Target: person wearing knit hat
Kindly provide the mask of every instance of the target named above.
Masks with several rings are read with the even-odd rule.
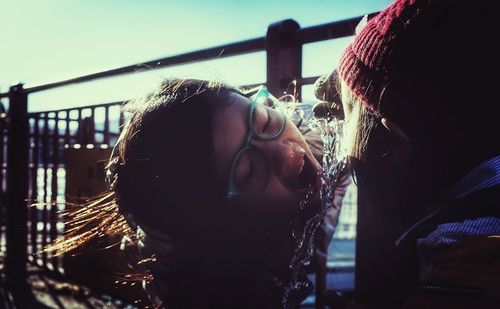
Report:
[[[359,190],[359,213],[357,247],[356,292],[358,299],[376,308],[398,308],[404,303],[404,308],[488,308],[499,305],[500,285],[500,238],[492,235],[500,235],[500,140],[498,136],[500,119],[499,66],[500,50],[496,40],[500,26],[496,1],[398,0],[365,24],[346,49],[336,69],[317,83],[316,94],[320,100],[340,94],[346,120],[345,137]]]

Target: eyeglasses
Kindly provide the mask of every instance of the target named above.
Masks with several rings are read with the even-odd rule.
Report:
[[[269,167],[263,155],[255,146],[251,144],[253,140],[262,141],[268,141],[273,140],[279,137],[283,131],[286,125],[286,119],[285,112],[279,100],[272,96],[266,87],[262,86],[258,91],[248,108],[247,121],[247,135],[243,146],[237,153],[232,162],[229,176],[227,198],[233,198],[240,195],[249,196],[258,195],[263,191],[267,184],[269,176]]]

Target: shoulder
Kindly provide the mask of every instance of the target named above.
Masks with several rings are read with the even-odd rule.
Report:
[[[427,308],[497,308],[500,304],[500,235],[487,235],[463,238],[449,247],[440,255],[433,260],[432,268],[425,276],[419,286],[414,289],[402,308],[406,309],[419,308],[423,305]]]

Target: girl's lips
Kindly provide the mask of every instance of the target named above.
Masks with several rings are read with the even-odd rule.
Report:
[[[314,157],[310,149],[307,144],[302,145],[297,143],[290,143],[292,147],[291,148],[290,158],[288,166],[285,170],[290,172],[287,177],[285,177],[290,188],[303,195],[311,190],[315,191],[319,191],[321,184],[321,175],[322,167]]]
[[[306,193],[312,189],[315,190],[319,190],[321,183],[321,167],[311,154],[304,156],[300,167],[297,173],[296,186],[297,191],[302,193]]]
[[[306,150],[302,147],[297,144],[290,142],[291,148],[289,155],[286,159],[287,162],[283,165],[284,168],[282,169],[284,182],[290,190],[294,190],[297,186],[297,176],[302,168],[304,164],[304,157],[306,154]]]

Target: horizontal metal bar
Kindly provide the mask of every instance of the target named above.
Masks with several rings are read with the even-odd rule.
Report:
[[[298,39],[299,43],[304,44],[338,38],[354,35],[355,29],[359,22],[363,18],[364,14],[363,16],[356,17],[344,20],[303,28],[298,31]],[[368,18],[376,16],[379,12],[368,14]]]
[[[123,104],[128,101],[117,101],[115,102],[103,103],[92,105],[75,107],[71,108],[63,109],[51,110],[35,112],[29,113],[28,115],[30,118],[37,117],[41,114],[52,113],[65,112],[69,112],[75,110],[84,109],[88,109],[104,107],[119,105]],[[73,119],[71,120],[75,120],[77,119]]]
[[[90,81],[102,78],[125,74],[141,72],[158,69],[181,64],[185,64],[198,61],[216,59],[265,50],[265,37],[243,41],[219,46],[181,54],[153,60],[146,62],[113,69],[53,82],[39,85],[25,85],[25,92],[31,93],[63,86]]]
[[[321,76],[314,76],[310,77],[304,77],[298,80],[297,83],[298,85],[302,86],[312,84],[316,83],[314,82]]]
[[[330,273],[350,272],[354,272],[355,270],[355,266],[353,265],[351,266],[327,266],[327,271]]]
[[[146,62],[113,69],[48,83],[37,85],[29,85],[25,86],[25,91],[29,93],[51,89],[72,84],[85,82],[107,77],[146,71],[199,61],[215,59],[242,54],[265,50],[265,37],[261,37],[253,39],[181,54],[153,60]],[[353,18],[309,27],[298,30],[298,43],[304,44],[348,36],[353,35],[356,26],[359,22],[362,16]],[[0,93],[0,98],[4,97],[8,97],[9,93]],[[369,18],[379,13],[370,13]]]
[[[81,106],[64,109],[48,110],[29,113],[28,116],[30,118],[34,118],[38,117],[42,114],[51,113],[65,112],[69,112],[75,110],[90,109],[94,108],[107,107],[126,104],[125,103],[129,101],[118,101],[114,102],[102,103],[98,104],[85,106]],[[242,85],[239,87],[249,89],[263,85],[266,83],[262,82],[264,83],[259,83]],[[78,120],[76,119],[70,119],[73,120]],[[51,119],[53,118],[48,118]]]
[[[112,102],[96,104],[94,105],[82,106],[64,109],[49,110],[29,113],[28,116],[30,118],[36,118],[43,114],[49,113],[68,112],[75,110],[84,109],[100,108],[101,107],[109,107],[117,105],[123,105],[128,101],[115,101],[117,102]],[[314,82],[321,76],[314,76],[310,77],[304,77],[298,80],[297,79],[297,84],[301,86],[310,84],[314,84]],[[249,84],[240,86],[242,88],[249,89],[257,87],[262,85],[265,83],[257,83],[253,84]],[[71,120],[76,120],[75,118]],[[51,119],[53,118],[48,118]]]

